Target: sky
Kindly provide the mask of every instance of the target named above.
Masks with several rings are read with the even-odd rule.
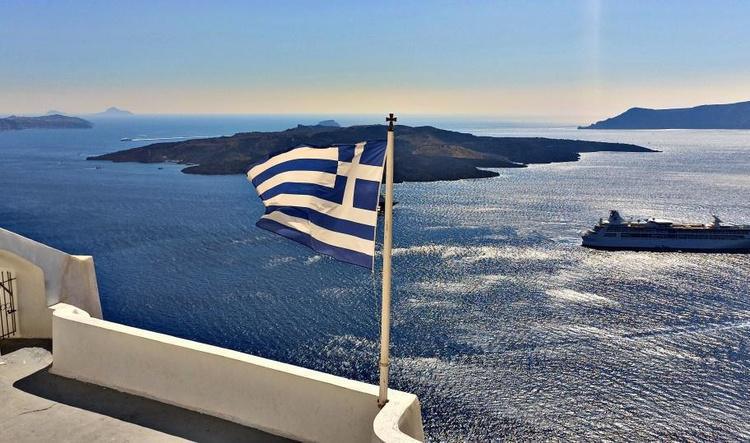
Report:
[[[686,0],[634,1],[577,0],[555,1],[390,1],[193,1],[187,0],[71,1],[0,0],[0,114],[38,114],[53,109],[69,113],[89,113],[114,105],[140,114],[364,114],[394,112],[404,114],[490,116],[502,119],[577,122],[602,119],[632,107],[678,107],[750,100],[750,2],[725,0],[715,2]]]

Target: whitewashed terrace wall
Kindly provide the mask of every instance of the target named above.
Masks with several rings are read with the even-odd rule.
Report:
[[[53,307],[53,373],[149,398],[225,419],[274,434],[302,441],[331,442],[411,442],[424,439],[419,401],[415,395],[393,390],[389,391],[390,402],[381,410],[377,407],[378,386],[372,385],[229,350],[113,323],[89,317],[85,311],[63,304]]]
[[[52,316],[48,307],[61,302],[72,304],[85,310],[95,317],[101,318],[102,314],[95,273],[93,258],[89,256],[77,256],[68,254],[9,231],[0,228],[0,270],[11,271],[16,280],[14,299],[17,310],[16,314],[18,329],[17,338],[50,338],[52,334]]]

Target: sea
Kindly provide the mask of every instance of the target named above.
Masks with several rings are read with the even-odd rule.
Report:
[[[395,185],[392,353],[392,387],[419,395],[428,441],[667,441],[750,441],[750,259],[749,255],[594,251],[580,247],[580,234],[613,209],[637,218],[656,217],[707,223],[715,213],[727,222],[750,224],[750,131],[676,130],[644,131],[599,131],[494,122],[401,116],[402,124],[435,126],[483,135],[547,137],[633,143],[661,151],[653,153],[587,153],[577,162],[533,165],[523,169],[499,169],[495,178]],[[32,130],[0,132],[0,226],[70,253],[94,256],[104,319],[236,350],[371,383],[377,383],[380,273],[335,261],[254,226],[263,209],[245,176],[187,176],[176,164],[138,164],[85,161],[85,157],[152,143],[161,138],[218,136],[253,130],[279,130],[331,116],[147,116],[94,120],[93,130]],[[378,123],[382,117],[335,116],[343,124]]]

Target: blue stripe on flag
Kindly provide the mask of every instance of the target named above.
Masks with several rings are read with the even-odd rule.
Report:
[[[373,264],[373,256],[357,252],[347,249],[331,245],[320,241],[308,235],[289,227],[268,219],[261,218],[256,224],[257,227],[270,231],[305,245],[314,250],[323,254],[331,256],[339,260],[364,267],[371,268]]]
[[[257,187],[265,181],[278,174],[283,172],[296,171],[315,171],[336,174],[339,163],[335,160],[309,159],[296,159],[284,162],[274,166],[262,172],[252,179],[253,185]]]
[[[377,209],[379,197],[380,182],[361,179],[356,179],[355,184],[353,207],[373,211]]]
[[[328,187],[321,185],[309,183],[281,183],[260,195],[261,200],[266,200],[271,198],[280,194],[285,194],[308,195],[340,203],[340,201],[332,200],[331,195],[335,188]]]
[[[310,208],[269,206],[264,213],[268,214],[277,210],[292,217],[307,219],[316,225],[329,230],[343,233],[361,238],[367,240],[373,240],[375,235],[375,228],[372,226],[338,218],[325,214]]]
[[[385,140],[377,140],[375,141],[368,141],[365,146],[360,161],[361,164],[376,166],[382,166],[384,161],[384,156],[387,143]]]
[[[344,162],[351,162],[354,156],[355,145],[335,145],[339,148],[339,153],[338,160]]]
[[[341,203],[346,184],[346,177],[341,176],[337,176],[333,188],[322,185],[306,183],[297,183],[289,182],[280,184],[263,193],[260,197],[264,201],[278,195],[283,194],[309,195],[336,203]]]

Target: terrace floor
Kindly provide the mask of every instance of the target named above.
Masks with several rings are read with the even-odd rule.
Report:
[[[24,342],[3,343],[0,364],[0,440],[16,442],[170,442],[174,441],[223,442],[285,442],[289,440],[225,420],[110,389],[54,375],[48,372],[52,359],[48,342],[26,342],[26,344],[40,347],[23,347]]]

